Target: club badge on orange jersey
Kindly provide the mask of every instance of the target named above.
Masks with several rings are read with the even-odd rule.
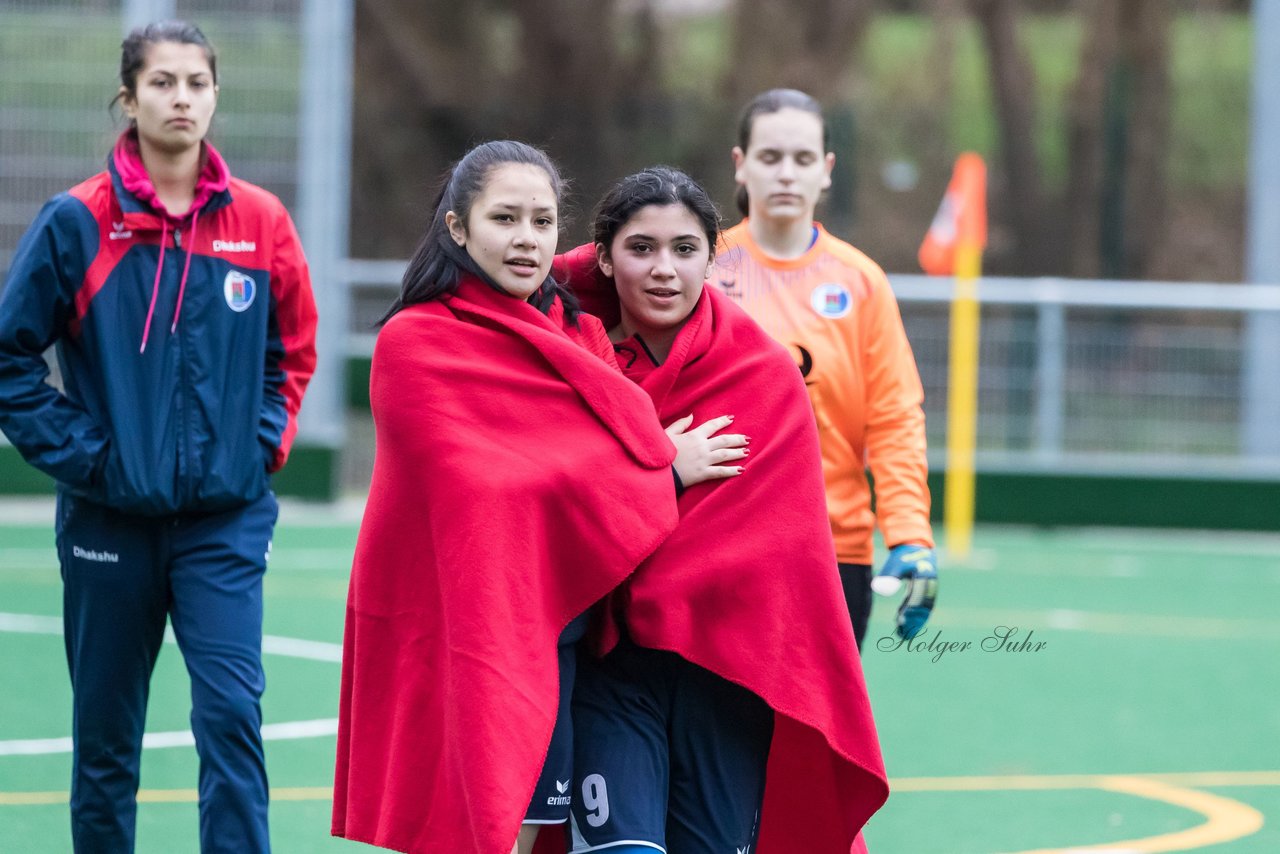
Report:
[[[852,297],[848,288],[841,283],[825,283],[817,286],[811,294],[810,303],[813,310],[821,316],[836,319],[846,316],[852,309]]]

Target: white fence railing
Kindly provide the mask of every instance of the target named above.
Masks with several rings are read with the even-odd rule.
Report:
[[[1280,479],[1280,458],[1247,453],[1242,440],[1246,318],[1255,313],[1280,314],[1280,286],[1011,278],[992,277],[981,280],[982,322],[980,351],[978,468],[993,470]],[[926,391],[926,412],[933,463],[944,463],[948,333],[952,280],[910,275],[891,276]],[[339,273],[350,285],[352,326],[345,349],[350,357],[367,357],[372,351],[375,323],[395,295],[405,262],[353,260],[344,262]]]

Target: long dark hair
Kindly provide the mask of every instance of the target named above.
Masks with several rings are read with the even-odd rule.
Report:
[[[123,91],[117,93],[108,106],[113,107],[127,94],[129,98],[136,101],[137,95],[137,78],[145,63],[148,49],[153,45],[161,43],[193,44],[201,48],[209,65],[214,85],[217,85],[217,56],[213,46],[197,25],[186,21],[172,20],[150,23],[133,29],[121,43],[120,81]]]
[[[443,175],[432,210],[430,223],[416,247],[403,277],[401,292],[379,324],[384,323],[408,305],[441,299],[454,293],[464,274],[476,276],[501,293],[506,292],[480,269],[465,249],[454,241],[445,222],[446,213],[453,211],[465,226],[476,198],[482,193],[490,175],[495,168],[508,164],[532,165],[544,170],[551,185],[558,207],[562,201],[564,182],[551,159],[541,150],[522,142],[507,140],[485,142],[474,147]],[[557,295],[562,299],[568,321],[574,322],[580,310],[578,300],[566,289],[549,276],[528,301],[545,313]]]
[[[748,151],[755,119],[759,116],[775,113],[788,108],[810,113],[818,117],[821,122],[824,152],[829,150],[829,134],[823,110],[819,102],[811,96],[799,90],[779,88],[763,92],[754,97],[746,106],[741,113],[738,125],[738,147],[744,154]],[[735,196],[736,205],[743,216],[749,216],[749,195],[745,185],[738,184]]]
[[[670,166],[660,165],[645,169],[621,179],[608,191],[597,207],[593,222],[593,241],[609,250],[618,231],[642,209],[651,205],[662,206],[676,204],[684,206],[698,219],[707,238],[709,254],[714,255],[720,229],[721,218],[718,209],[705,189],[687,174]]]

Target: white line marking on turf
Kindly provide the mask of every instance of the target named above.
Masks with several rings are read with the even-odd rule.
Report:
[[[342,648],[340,644],[270,635],[263,635],[262,648],[263,653],[295,658],[340,663],[342,659]],[[64,631],[61,618],[0,612],[0,632],[28,633],[61,635]],[[172,644],[177,642],[171,627],[166,627],[164,642]]]
[[[287,740],[329,736],[337,733],[338,718],[288,722],[263,725],[261,732],[264,741]],[[65,754],[73,751],[73,743],[71,737],[42,739],[24,739],[0,741],[0,756]],[[194,735],[188,730],[145,734],[143,738],[143,749],[155,749],[194,746]]]
[[[61,635],[63,631],[62,618],[0,612],[0,632],[28,633]]]
[[[341,663],[342,646],[338,644],[264,634],[262,648],[264,653],[293,658]],[[337,733],[337,719],[315,719],[262,725],[263,740],[286,740],[329,736]],[[55,617],[0,612],[0,632],[59,635],[63,633],[62,619]],[[0,740],[0,756],[69,753],[73,749],[71,737],[60,738]],[[194,746],[194,737],[189,730],[144,734],[143,749]],[[172,628],[166,628],[165,639],[166,643],[175,643]]]
[[[0,741],[0,756],[11,755],[35,755],[68,753],[72,751],[73,747],[71,738],[25,739]]]
[[[279,655],[288,657],[340,663],[342,659],[342,645],[333,643],[313,641],[270,635],[264,635],[262,648],[264,653]]]
[[[1087,615],[1080,612],[1067,609],[1054,609],[1047,612],[1047,622],[1050,628],[1069,630],[1080,629],[1086,621]]]
[[[15,527],[35,525],[53,525],[56,514],[56,504],[53,496],[29,496],[17,498],[0,498],[0,527]]]

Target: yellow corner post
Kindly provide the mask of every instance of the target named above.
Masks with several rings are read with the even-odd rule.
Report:
[[[977,286],[981,271],[981,255],[987,239],[986,168],[981,156],[967,151],[958,157],[946,193],[920,248],[919,257],[922,268],[931,275],[955,275],[955,284],[951,309],[944,523],[948,557],[963,559],[970,555],[975,511],[975,454],[977,423],[980,306]]]
[[[965,560],[971,552],[975,504],[975,454],[977,431],[977,403],[980,313],[977,281],[980,275],[981,248],[972,242],[957,245],[955,287],[951,310],[949,361],[947,431],[947,461],[944,494],[944,524],[948,557]]]

